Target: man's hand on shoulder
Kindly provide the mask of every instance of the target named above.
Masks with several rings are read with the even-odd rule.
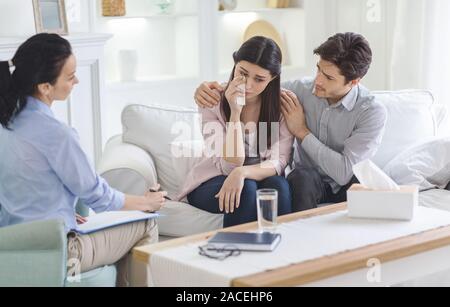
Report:
[[[283,116],[284,116],[289,130],[297,139],[304,140],[305,137],[311,133],[308,128],[306,124],[306,120],[303,108],[298,99],[296,95],[290,91],[282,90],[281,95],[281,108]]]
[[[204,82],[197,88],[195,92],[194,99],[197,105],[201,108],[212,108],[220,103],[221,95],[224,89],[218,82]]]

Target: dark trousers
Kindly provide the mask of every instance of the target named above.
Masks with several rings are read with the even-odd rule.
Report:
[[[188,200],[191,205],[205,211],[216,214],[224,214],[224,221],[223,226],[228,227],[245,223],[252,222],[257,220],[256,193],[257,189],[276,189],[278,192],[278,214],[279,216],[291,213],[291,195],[289,185],[287,181],[284,177],[277,176],[271,177],[259,182],[252,180],[246,180],[241,194],[240,207],[235,209],[234,213],[230,213],[220,212],[219,205],[219,200],[215,197],[220,191],[227,177],[225,176],[218,176],[204,183],[188,195]]]
[[[325,183],[317,170],[313,168],[298,168],[289,174],[288,178],[289,186],[290,184],[293,200],[293,204],[292,211],[296,212],[308,210],[316,208],[319,204],[326,203],[339,203],[347,201],[347,190],[354,184],[359,182],[354,176],[348,184],[340,189],[337,194],[334,194],[329,184]]]

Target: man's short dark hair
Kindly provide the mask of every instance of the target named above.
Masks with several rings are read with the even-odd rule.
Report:
[[[340,33],[333,36],[320,46],[314,50],[314,54],[319,55],[324,60],[333,63],[340,69],[341,73],[346,79],[347,83],[353,80],[364,77],[367,73],[370,67],[372,60],[372,51],[368,42],[362,35],[348,32],[350,33]]]

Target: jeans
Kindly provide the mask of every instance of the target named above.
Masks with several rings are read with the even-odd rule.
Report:
[[[348,184],[340,189],[337,194],[334,194],[329,184],[325,183],[317,170],[313,168],[300,167],[294,170],[288,177],[288,181],[291,188],[293,200],[293,212],[298,212],[317,208],[317,204],[328,203],[339,203],[347,201],[347,190],[354,184],[359,182],[354,176]]]
[[[291,195],[289,185],[287,181],[284,177],[276,176],[270,177],[262,181],[258,182],[254,180],[245,180],[241,195],[240,206],[232,213],[221,212],[219,208],[219,200],[215,197],[220,191],[227,177],[225,176],[218,176],[204,183],[188,195],[188,200],[191,205],[205,211],[216,214],[224,214],[224,218],[223,227],[229,227],[255,221],[257,220],[256,191],[259,189],[276,189],[278,192],[278,214],[279,216],[291,213]]]

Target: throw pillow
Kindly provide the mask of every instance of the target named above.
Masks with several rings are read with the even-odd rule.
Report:
[[[418,185],[421,191],[437,188],[444,188],[450,183],[450,138],[435,138],[430,140],[422,142],[404,151],[389,163],[383,170],[396,182],[401,185]]]

